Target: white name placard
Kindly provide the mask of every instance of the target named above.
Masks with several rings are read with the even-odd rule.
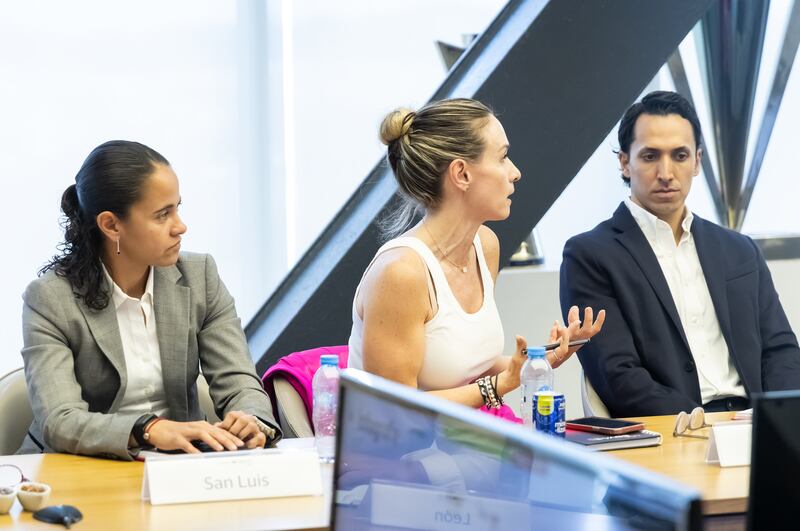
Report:
[[[459,493],[448,492],[437,489],[379,482],[372,482],[371,487],[371,523],[375,525],[395,526],[409,529],[432,530],[473,529],[514,529],[530,519],[530,507],[526,503]]]
[[[748,422],[734,422],[715,423],[711,429],[706,457],[706,463],[717,464],[722,467],[743,466],[750,465],[751,452],[752,424]]]
[[[312,449],[287,450],[277,449],[257,449],[228,452],[176,455],[152,456],[145,459],[142,493],[142,499],[154,505],[259,498],[313,495],[322,495],[321,469],[317,452]]]

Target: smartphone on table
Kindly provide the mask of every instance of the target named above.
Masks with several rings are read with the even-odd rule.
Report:
[[[587,417],[566,421],[566,428],[568,429],[593,432],[612,435],[617,435],[644,430],[644,423],[627,421],[600,417]]]

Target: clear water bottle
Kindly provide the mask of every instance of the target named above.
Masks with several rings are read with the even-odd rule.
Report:
[[[532,428],[533,424],[533,412],[534,396],[537,391],[553,391],[554,373],[545,356],[546,352],[544,348],[540,347],[527,348],[528,359],[523,365],[520,376],[521,390],[521,412],[524,425]]]
[[[326,462],[332,462],[335,454],[335,444],[339,382],[338,355],[322,355],[320,359],[320,367],[315,374],[312,382],[313,396],[313,424],[316,445],[321,461]]]

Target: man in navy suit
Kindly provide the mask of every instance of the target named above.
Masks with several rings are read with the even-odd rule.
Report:
[[[565,313],[572,305],[606,308],[605,330],[579,351],[580,362],[593,387],[614,417],[671,414],[701,405],[709,412],[749,408],[749,397],[756,392],[800,388],[800,349],[781,305],[764,258],[752,239],[696,216],[684,205],[694,178],[699,172],[702,154],[700,125],[694,109],[682,96],[671,92],[652,92],[625,112],[618,131],[620,149],[618,156],[624,181],[630,186],[630,195],[610,218],[591,230],[572,238],[565,244],[561,274],[560,303]]]

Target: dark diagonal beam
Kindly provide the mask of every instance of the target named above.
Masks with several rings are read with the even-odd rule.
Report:
[[[499,115],[513,146],[514,160],[525,176],[515,192],[512,216],[505,222],[492,225],[500,239],[503,264],[549,208],[638,95],[709,6],[713,0],[673,0],[669,2],[642,2],[638,0],[530,0],[510,2],[453,68],[433,98],[474,97],[490,105]],[[259,373],[284,354],[316,346],[346,343],[350,331],[353,294],[362,274],[380,244],[376,222],[396,201],[395,181],[383,161],[377,165],[245,329]],[[614,181],[612,167],[604,178]]]
[[[754,188],[759,177],[761,168],[786,88],[800,42],[800,0],[795,0],[787,23],[787,27],[769,94],[766,107],[757,136],[750,166],[740,201],[735,213],[733,227],[737,230],[741,230]]]
[[[702,25],[705,76],[715,139],[716,157],[721,194],[725,205],[726,215],[720,222],[730,228],[736,227],[744,177],[749,133],[769,9],[769,1],[718,0],[704,15]]]

